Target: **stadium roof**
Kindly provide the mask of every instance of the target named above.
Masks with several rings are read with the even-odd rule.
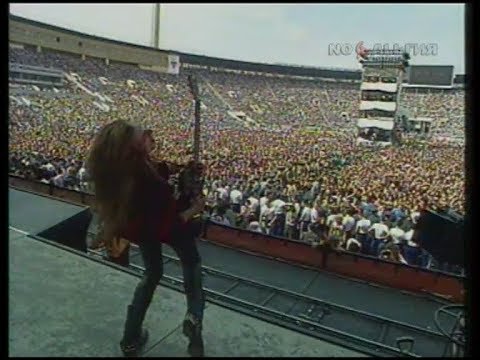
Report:
[[[361,80],[361,70],[329,67],[306,66],[275,63],[272,64],[213,57],[205,55],[188,53],[169,49],[158,49],[153,47],[121,41],[89,34],[41,22],[11,14],[9,14],[9,20],[21,22],[35,26],[40,26],[44,28],[62,32],[95,40],[99,40],[119,45],[123,45],[148,50],[155,50],[163,53],[167,52],[179,55],[182,63],[235,69],[247,71],[282,74],[292,76],[354,80]],[[462,83],[465,79],[464,75],[455,75],[455,83]]]
[[[181,62],[209,66],[213,66],[240,69],[250,71],[284,73],[289,75],[308,76],[339,77],[354,80],[360,79],[361,70],[357,69],[350,69],[326,67],[313,67],[297,65],[285,65],[262,63],[243,61],[231,59],[213,57],[204,55],[187,53],[168,49],[157,49],[153,47],[121,41],[89,34],[49,24],[26,18],[15,15],[9,14],[9,20],[21,22],[35,26],[40,26],[44,28],[62,32],[95,40],[100,40],[119,45],[132,46],[139,49],[156,50],[160,52],[167,52],[176,54],[181,57]]]

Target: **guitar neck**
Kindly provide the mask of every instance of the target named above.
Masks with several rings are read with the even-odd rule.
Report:
[[[200,159],[200,113],[201,105],[199,97],[199,93],[198,84],[196,79],[190,75],[188,79],[190,90],[194,99],[195,103],[194,123],[193,144],[193,160],[197,163]]]
[[[193,158],[196,163],[200,160],[200,100],[195,100],[195,118],[194,123],[193,144]]]

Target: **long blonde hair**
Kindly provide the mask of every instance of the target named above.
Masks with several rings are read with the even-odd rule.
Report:
[[[143,153],[140,148],[135,146],[135,139],[138,128],[122,120],[118,120],[104,126],[96,136],[90,149],[86,164],[86,169],[95,192],[95,204],[94,209],[98,214],[100,220],[103,224],[104,241],[107,246],[120,234],[121,229],[126,223],[134,210],[133,201],[136,177],[136,173],[141,165]]]

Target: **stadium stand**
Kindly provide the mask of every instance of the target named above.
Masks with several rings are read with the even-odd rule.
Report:
[[[223,224],[252,229],[268,234],[303,239],[310,224],[327,224],[313,227],[317,240],[328,241],[338,237],[331,245],[344,250],[351,236],[363,241],[358,251],[375,256],[389,256],[396,261],[407,261],[396,251],[386,253],[369,245],[377,241],[399,248],[410,242],[417,214],[426,207],[437,210],[449,208],[463,214],[464,199],[463,148],[460,144],[448,144],[436,139],[448,137],[459,138],[463,136],[463,107],[464,91],[460,89],[421,91],[409,89],[403,92],[402,103],[412,115],[433,118],[432,139],[425,143],[406,141],[402,146],[383,149],[355,147],[354,132],[360,93],[358,84],[317,79],[243,73],[224,69],[198,69],[184,65],[179,75],[164,74],[140,69],[136,65],[103,61],[46,49],[39,53],[34,47],[10,48],[10,64],[61,70],[65,73],[65,84],[61,88],[10,81],[10,173],[34,180],[83,191],[89,191],[83,161],[91,140],[99,127],[115,119],[128,119],[154,131],[157,142],[155,157],[182,164],[188,157],[193,114],[193,101],[188,90],[186,78],[191,73],[201,78],[203,159],[208,169],[205,192],[209,201],[209,216]],[[360,223],[371,225],[364,233],[351,230]],[[333,231],[333,223],[338,223],[338,231]],[[386,231],[374,233],[378,227]]]

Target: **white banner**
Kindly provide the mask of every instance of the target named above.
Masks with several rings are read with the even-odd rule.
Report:
[[[384,146],[388,146],[392,144],[391,142],[376,141],[372,141],[364,139],[360,137],[359,136],[356,140],[356,144],[359,145],[361,144],[364,145],[372,146],[377,145]]]
[[[396,93],[397,91],[398,85],[395,83],[384,83],[378,82],[374,83],[368,82],[363,82],[361,85],[361,90],[374,90],[387,92],[392,93]]]
[[[396,102],[372,101],[368,101],[362,100],[360,104],[360,110],[374,110],[376,109],[385,111],[394,112],[396,109]]]
[[[380,128],[386,130],[392,130],[394,126],[394,121],[392,120],[379,120],[373,119],[359,118],[357,121],[357,127],[362,128],[368,128],[375,127]]]
[[[177,75],[179,74],[180,64],[180,60],[178,55],[173,55],[169,54],[168,57],[168,67],[167,71],[169,74],[173,74]]]

